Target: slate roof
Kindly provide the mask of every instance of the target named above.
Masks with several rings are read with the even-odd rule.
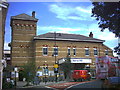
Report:
[[[15,15],[17,16],[12,16],[11,19],[13,19],[24,20],[28,20],[37,21],[39,20],[35,18],[24,13],[23,14]]]
[[[72,34],[60,33],[56,33],[56,40],[60,40],[71,41],[81,41],[94,42],[102,42],[102,43],[106,41],[98,39],[85,36],[78,34]],[[34,40],[55,40],[55,33],[48,33],[40,35],[34,37]]]

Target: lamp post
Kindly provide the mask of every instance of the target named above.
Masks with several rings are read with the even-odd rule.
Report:
[[[54,32],[55,36],[54,35],[55,41],[55,45],[54,45],[56,49],[56,32]],[[56,51],[54,52],[55,58],[55,65],[57,63],[56,60]]]
[[[17,85],[16,74],[18,70],[18,68],[16,67],[14,68],[15,74],[15,89]]]
[[[57,82],[57,78],[58,68],[58,64],[56,60],[56,50],[54,51],[55,61],[54,67],[55,79],[56,83]],[[55,45],[54,45],[56,49],[56,32],[54,32],[54,36],[55,42],[54,41]]]

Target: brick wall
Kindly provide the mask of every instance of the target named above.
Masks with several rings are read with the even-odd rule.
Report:
[[[56,44],[58,47],[58,56],[56,56],[57,60],[61,58],[66,58],[68,51],[67,53],[68,47],[71,49],[71,53],[70,57],[73,58],[91,58],[92,60],[91,68],[92,67],[93,67],[92,65],[95,61],[94,48],[97,48],[98,52],[98,55],[96,56],[104,56],[105,54],[105,50],[108,50],[109,51],[108,55],[113,56],[112,54],[112,50],[103,44],[101,43],[84,42],[78,42],[62,41],[57,41]],[[48,68],[52,70],[53,69],[53,65],[55,62],[55,58],[53,55],[52,57],[54,45],[55,44],[54,41],[46,40],[35,40],[35,58],[37,67],[40,66],[42,67],[45,62],[46,61],[48,62],[46,62],[48,65],[50,67]],[[42,48],[46,45],[48,48],[48,55],[46,56],[43,55]],[[88,47],[89,47],[90,55],[88,56],[85,55],[85,48]],[[76,56],[73,55],[73,48],[76,48]]]
[[[11,52],[12,56],[11,54],[12,58],[11,56],[12,61],[12,65],[15,66],[19,66],[24,64],[28,62],[26,61],[32,60],[34,59],[34,55],[33,48],[34,50],[33,42],[33,38],[36,34],[36,22],[32,21],[16,20],[11,20],[12,22],[11,21],[12,33],[12,41],[11,46],[12,44]]]

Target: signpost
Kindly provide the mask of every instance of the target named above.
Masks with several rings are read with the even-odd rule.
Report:
[[[57,83],[57,78],[58,68],[58,64],[54,64],[54,68],[55,78],[56,78],[55,80]]]

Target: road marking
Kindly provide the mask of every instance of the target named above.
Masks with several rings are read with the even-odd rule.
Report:
[[[44,87],[49,88],[55,90],[59,90],[57,89],[52,87],[46,86]]]

